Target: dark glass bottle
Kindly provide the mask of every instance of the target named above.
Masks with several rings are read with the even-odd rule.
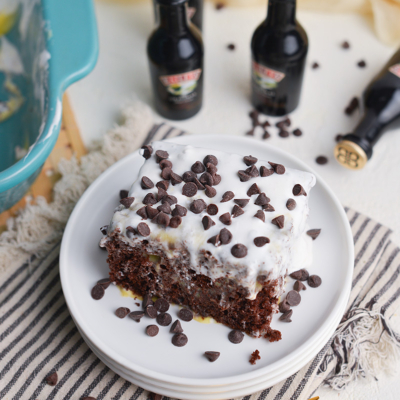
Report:
[[[157,0],[159,9],[159,25],[149,37],[147,47],[155,105],[157,111],[166,118],[177,120],[186,119],[196,114],[200,109],[202,105],[203,79],[203,44],[200,31],[188,21],[186,0]]]
[[[352,133],[345,135],[335,149],[335,157],[341,164],[351,169],[361,169],[372,156],[373,147],[386,130],[392,129],[400,126],[400,48],[367,87],[364,92],[362,97],[363,111],[363,117]]]
[[[280,116],[290,113],[298,106],[299,102],[308,47],[308,39],[305,31],[296,19],[296,0],[269,0],[267,18],[256,28],[251,41],[252,63],[252,103],[257,110],[267,115]]]

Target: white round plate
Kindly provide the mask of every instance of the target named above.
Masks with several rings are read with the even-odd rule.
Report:
[[[295,310],[290,325],[274,319],[271,327],[281,330],[283,338],[280,342],[270,343],[264,339],[256,339],[246,336],[241,344],[235,345],[227,340],[230,329],[220,324],[203,324],[195,321],[181,323],[190,341],[184,348],[177,348],[171,344],[171,335],[168,328],[161,327],[157,337],[151,338],[144,333],[145,327],[154,322],[144,317],[139,324],[128,318],[120,320],[113,314],[116,308],[124,306],[133,310],[140,309],[132,298],[122,297],[117,287],[110,286],[101,302],[91,299],[90,291],[96,281],[109,275],[105,252],[98,248],[98,242],[102,236],[98,228],[109,223],[115,207],[119,202],[119,189],[129,189],[144,159],[136,152],[124,158],[103,173],[86,191],[76,206],[68,222],[63,239],[60,257],[60,274],[65,297],[70,311],[80,329],[95,348],[99,350],[117,365],[140,376],[170,385],[182,386],[190,393],[191,389],[245,384],[249,381],[263,381],[268,388],[268,377],[280,376],[284,379],[291,366],[303,360],[304,364],[323,347],[322,339],[333,333],[334,328],[332,322],[338,320],[350,292],[354,256],[353,241],[348,221],[342,207],[328,186],[306,165],[289,154],[263,143],[247,138],[216,135],[212,136],[188,136],[172,139],[174,142],[246,155],[252,154],[260,159],[282,163],[286,166],[312,172],[317,176],[317,183],[310,193],[310,228],[322,228],[322,233],[314,243],[313,252],[314,260],[310,272],[321,276],[323,283],[320,288],[302,292],[302,302]],[[209,363],[202,354],[208,350],[220,351],[221,355],[217,362]],[[251,353],[258,348],[261,358],[254,367],[248,361]],[[175,320],[178,307],[174,306],[169,311]],[[314,343],[321,343],[317,348]]]

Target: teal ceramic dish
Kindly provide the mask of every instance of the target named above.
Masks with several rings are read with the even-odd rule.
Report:
[[[5,0],[5,5],[0,1],[0,212],[8,209],[22,198],[39,173],[46,159],[55,145],[59,133],[62,114],[62,95],[68,86],[85,76],[94,68],[98,54],[98,42],[93,0]]]

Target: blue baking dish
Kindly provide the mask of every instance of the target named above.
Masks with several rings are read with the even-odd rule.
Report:
[[[62,115],[62,96],[68,86],[87,75],[95,66],[98,54],[98,41],[95,14],[92,0],[5,0],[5,7],[0,1],[0,212],[8,209],[22,198],[39,173],[46,159],[54,147],[59,133]]]

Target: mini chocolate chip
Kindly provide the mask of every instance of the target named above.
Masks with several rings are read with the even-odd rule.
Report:
[[[309,286],[313,288],[316,288],[320,286],[322,282],[321,278],[317,275],[310,275],[307,281]]]
[[[280,129],[285,129],[283,128],[288,127],[292,124],[291,123],[290,119],[286,117],[284,120],[279,121],[274,125]]]
[[[343,135],[341,134],[337,134],[335,137],[335,141],[338,142],[342,141],[343,137]]]
[[[282,300],[279,304],[279,311],[282,313],[284,313],[290,310],[290,306],[286,299]]]
[[[199,174],[203,173],[206,169],[202,162],[198,161],[197,161],[192,165],[191,169],[194,173]]]
[[[146,327],[146,334],[151,337],[152,337],[156,336],[159,332],[159,330],[158,326],[154,325],[150,325]]]
[[[188,322],[192,320],[193,319],[193,315],[192,311],[186,308],[181,308],[178,313],[178,317],[182,320]]]
[[[270,162],[268,162],[277,174],[281,175],[285,173],[285,167],[283,165]]]
[[[235,218],[243,214],[244,214],[244,212],[242,208],[237,205],[234,205],[234,206],[232,210],[232,218]]]
[[[364,60],[360,60],[357,64],[360,68],[362,68],[366,67],[366,62]]]
[[[249,203],[249,199],[234,199],[234,202],[242,208],[243,208]]]
[[[170,314],[165,312],[160,314],[159,314],[156,319],[157,323],[161,326],[167,326],[171,324],[172,320],[172,318]]]
[[[244,171],[243,170],[239,170],[238,173],[239,178],[241,182],[245,182],[251,179],[251,176]]]
[[[260,237],[256,237],[254,240],[254,244],[258,247],[263,247],[265,244],[270,243],[270,239],[266,237],[262,236]]]
[[[207,172],[204,172],[200,177],[199,181],[204,185],[214,186],[213,185],[214,183],[213,178],[211,174]]]
[[[294,284],[293,289],[298,292],[300,292],[302,290],[306,290],[306,287],[301,281],[297,280]]]
[[[270,201],[270,199],[264,194],[266,193],[262,193],[258,195],[254,203],[255,205],[259,205],[262,206],[267,205]]]
[[[302,136],[303,132],[298,128],[292,131],[293,135],[297,137]]]
[[[247,136],[254,136],[254,129],[255,128],[251,129],[244,134]]]
[[[230,44],[226,46],[228,47],[227,48],[232,51],[235,50],[235,45],[234,44]]]
[[[168,195],[168,194],[162,199],[162,203],[165,203],[166,202],[170,204],[170,206],[171,206],[177,203],[177,198],[175,196],[171,195]]]
[[[123,319],[124,318],[130,313],[130,309],[126,307],[120,307],[115,311],[115,315],[119,318]]]
[[[265,166],[261,166],[260,169],[260,176],[263,177],[267,177],[271,175],[275,172],[274,169],[271,169]]]
[[[127,316],[137,322],[140,322],[141,318],[145,315],[145,312],[143,311],[133,311]]]
[[[173,165],[172,162],[166,159],[165,159],[161,161],[160,161],[159,165],[161,169],[168,168],[172,169]]]
[[[97,284],[92,288],[91,293],[92,298],[96,300],[100,300],[104,295],[105,294],[105,290],[103,286],[98,284]]]
[[[214,164],[210,163],[208,163],[206,167],[207,167],[207,172],[211,174],[213,176],[217,173],[218,169],[217,168]]]
[[[207,359],[211,362],[215,362],[219,357],[220,356],[220,352],[212,351],[206,351],[204,354]]]
[[[183,329],[179,320],[176,320],[172,325],[170,329],[170,333],[182,333],[183,331]]]
[[[157,316],[157,312],[156,308],[152,305],[148,305],[145,309],[145,314],[150,318],[155,319]]]
[[[205,186],[205,195],[210,198],[215,197],[215,196],[217,193],[216,189],[210,186],[206,185]]]
[[[187,344],[188,340],[187,336],[183,333],[176,333],[172,338],[172,343],[174,346],[181,347],[185,346]]]
[[[218,213],[218,206],[214,204],[209,204],[207,207],[207,213],[210,215],[217,215]]]
[[[294,279],[302,281],[306,281],[308,279],[309,275],[308,271],[305,269],[301,269],[299,270],[292,272],[294,273],[289,274],[290,277]]]
[[[272,220],[271,223],[275,225],[280,229],[282,229],[284,226],[284,217],[285,216],[281,215],[277,217]]]
[[[271,135],[270,134],[266,129],[264,129],[264,133],[263,134],[262,139],[266,140],[266,139],[270,138]]]
[[[136,199],[133,197],[128,197],[124,198],[120,200],[120,204],[122,204],[125,208],[129,208],[134,201]]]
[[[171,214],[171,207],[169,203],[167,202],[166,202],[161,205],[157,207],[157,210],[161,212],[164,212],[166,214]]]
[[[104,225],[106,226],[102,226],[100,229],[100,230],[103,235],[107,235],[108,225]]]
[[[206,209],[206,205],[204,201],[201,199],[197,199],[192,202],[190,206],[190,211],[191,211],[196,214],[199,214]]]
[[[308,236],[309,236],[314,240],[318,237],[321,232],[321,229],[311,229],[306,232]]]
[[[151,232],[149,227],[146,223],[140,222],[137,227],[137,231],[141,236],[145,237],[149,236]]]
[[[137,214],[144,220],[146,220],[148,218],[146,210],[146,206],[145,206],[141,208],[136,211],[136,215]]]
[[[161,177],[165,180],[170,180],[172,172],[172,169],[169,167],[165,167],[167,168],[162,169],[161,173]]]
[[[207,155],[203,160],[203,164],[206,165],[209,163],[211,163],[217,166],[218,164],[218,160],[215,156],[211,155]]]
[[[51,386],[55,386],[56,385],[58,381],[58,377],[57,372],[55,372],[51,374],[47,376],[46,376],[45,380],[47,384]]]
[[[231,249],[231,253],[234,257],[238,258],[242,258],[246,256],[247,254],[247,248],[245,245],[241,244],[235,244]]]
[[[179,227],[180,226],[182,222],[182,218],[178,215],[177,216],[173,216],[170,221],[169,226],[169,227],[174,229]]]
[[[234,198],[234,193],[232,191],[229,191],[225,192],[222,196],[221,203],[223,203],[229,201]]]
[[[272,126],[271,125],[267,119],[265,122],[260,125],[264,128]]]
[[[288,322],[288,323],[292,322],[291,318],[293,313],[293,310],[289,310],[285,312],[279,317],[280,322],[281,321],[284,322]]]
[[[191,171],[186,171],[182,176],[183,181],[186,182],[191,182],[196,178],[196,174]]]
[[[105,289],[107,289],[109,286],[111,282],[110,278],[104,278],[97,281],[97,284],[102,286]]]
[[[328,162],[328,158],[325,156],[318,156],[315,161],[316,161],[316,163],[320,165],[324,165]]]
[[[243,159],[243,160],[247,166],[250,166],[256,163],[257,163],[258,159],[257,158],[250,155],[251,156],[245,156]]]
[[[231,220],[231,216],[229,212],[227,212],[223,214],[219,217],[219,219],[223,224],[227,225],[231,225],[232,221]]]
[[[161,181],[160,181],[156,183],[156,187],[164,190],[167,191],[169,187],[169,181],[165,180]]]
[[[220,235],[218,234],[212,237],[207,240],[207,243],[213,244],[216,247],[220,246],[222,244],[220,239]]]
[[[150,189],[154,187],[154,183],[148,178],[149,177],[143,176],[141,180],[141,187],[146,190],[146,189]]]
[[[296,207],[296,201],[294,199],[290,198],[287,200],[286,207],[289,210],[294,210]]]
[[[290,306],[297,306],[301,301],[301,297],[300,295],[297,291],[293,290],[292,290],[287,293],[286,300]]]
[[[120,190],[119,195],[121,200],[122,199],[128,197],[129,193],[129,191],[127,190]]]
[[[146,293],[143,298],[142,306],[144,310],[148,305],[154,305],[154,303],[153,303],[151,294],[147,293]]]
[[[225,245],[230,243],[232,239],[232,234],[228,229],[224,228],[220,230],[219,237],[219,238],[222,245]]]
[[[218,184],[220,183],[222,179],[220,175],[216,174],[214,175],[213,176],[213,182],[214,186],[220,185]]]
[[[263,211],[267,212],[271,212],[275,211],[275,209],[272,205],[268,203],[268,204],[262,206]]]
[[[187,182],[189,183],[185,183],[182,188],[182,193],[184,196],[191,197],[195,196],[197,193],[198,189],[195,183],[191,182]]]
[[[167,196],[167,192],[163,189],[162,188],[158,188],[157,200],[160,201],[161,201]]]
[[[153,149],[152,146],[148,145],[143,145],[141,149],[143,150],[143,152],[142,154],[145,159],[149,159],[150,158],[152,153],[153,153]]]
[[[359,108],[359,100],[357,97],[353,97],[348,105],[345,109],[345,114],[349,116],[353,114],[354,111],[358,108]]]
[[[263,211],[262,210],[258,210],[254,216],[254,217],[258,218],[264,222],[265,222],[265,215]]]
[[[198,190],[204,190],[205,188],[205,187],[197,178],[197,176],[193,181],[193,183],[197,186]]]
[[[146,208],[146,212],[148,216],[149,219],[154,219],[155,216],[158,215],[159,211],[158,210],[153,208],[153,207],[150,206],[152,205],[147,205]]]
[[[244,335],[241,331],[237,330],[233,330],[229,333],[228,337],[229,341],[234,344],[238,344],[242,342],[244,337]]]
[[[257,110],[251,110],[253,111],[249,112],[249,117],[254,120],[254,119],[257,120],[258,120],[259,115],[259,111]]]
[[[259,172],[257,167],[254,165],[252,165],[252,166],[246,169],[245,172],[252,177],[257,177],[259,176]]]
[[[204,230],[208,230],[209,229],[216,224],[215,223],[209,216],[204,216],[202,220],[202,225],[203,223]]]
[[[260,194],[261,192],[257,184],[255,182],[254,185],[253,183],[247,192],[247,196],[251,197],[252,195],[256,194]]]
[[[156,310],[162,313],[164,313],[169,310],[170,305],[169,305],[168,301],[162,298],[158,298],[154,304],[154,308],[155,306]]]
[[[183,179],[177,174],[173,172],[172,172],[170,176],[170,179],[173,186],[174,186],[183,182]]]
[[[170,222],[170,218],[167,214],[163,212],[159,212],[155,218],[153,218],[152,222],[156,223],[156,224],[168,227]]]
[[[143,204],[149,205],[153,205],[157,203],[158,202],[153,193],[147,193],[143,200]]]
[[[292,195],[298,196],[302,195],[307,196],[307,194],[304,189],[300,184],[296,184],[293,188],[292,193],[294,194]]]
[[[283,138],[285,138],[289,137],[289,132],[286,130],[283,129],[279,131],[278,135]]]
[[[321,66],[316,62],[313,62],[311,67],[313,68],[311,69],[317,69]]]
[[[159,163],[163,160],[166,159],[168,159],[169,155],[167,151],[159,150],[157,150],[155,154],[156,156],[156,162]]]
[[[178,204],[177,204],[172,212],[172,216],[179,216],[183,217],[187,215],[187,209],[184,207]]]
[[[349,49],[350,47],[350,45],[348,41],[344,41],[343,43],[342,41],[341,47],[344,49]]]
[[[129,238],[133,238],[136,233],[136,231],[133,227],[129,226],[127,226],[126,229],[126,236]]]

